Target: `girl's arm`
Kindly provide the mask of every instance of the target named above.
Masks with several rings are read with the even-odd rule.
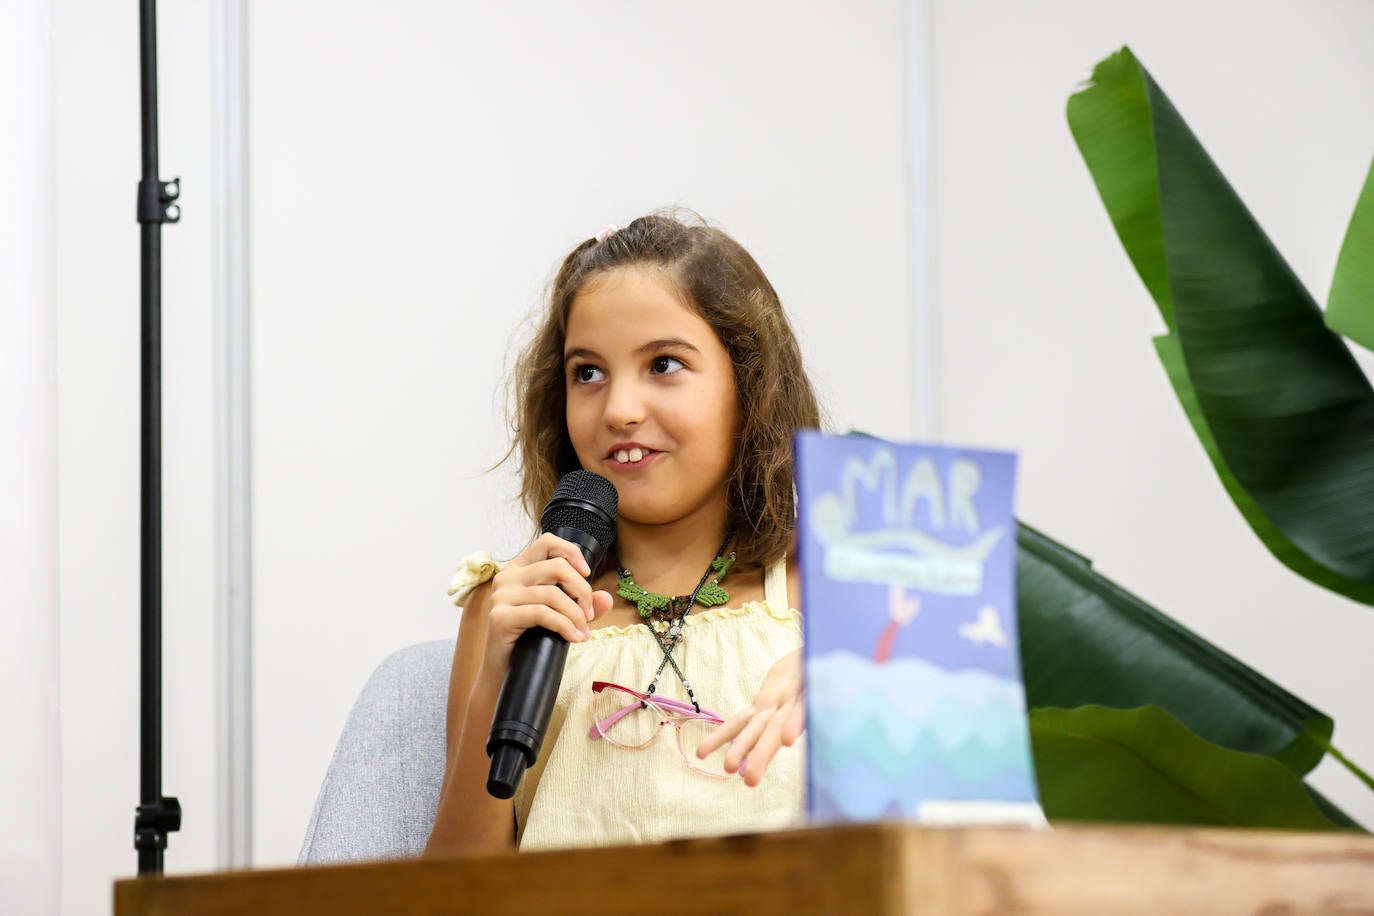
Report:
[[[533,626],[544,627],[571,642],[586,640],[593,617],[610,609],[613,600],[607,591],[594,592],[584,576],[591,574],[578,547],[551,534],[543,534],[470,597],[461,618],[448,696],[446,764],[438,809],[425,854],[481,853],[508,850],[515,848],[514,801],[495,799],[486,790],[489,760],[484,749],[514,645],[522,633]]]
[[[432,833],[424,851],[424,856],[496,852],[515,849],[514,800],[495,799],[485,790],[489,764],[485,746],[504,674],[493,678],[482,663],[486,641],[491,588],[488,582],[474,591],[462,612],[450,681],[447,714],[447,743],[444,779]]]

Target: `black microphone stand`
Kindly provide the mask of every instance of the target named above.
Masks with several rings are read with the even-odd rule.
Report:
[[[179,222],[179,178],[165,183],[158,178],[158,145],[155,0],[140,0],[140,40],[142,131],[142,176],[138,186],[137,219],[141,228],[141,702],[140,804],[136,810],[135,833],[139,875],[162,872],[168,832],[180,829],[181,812],[177,798],[161,795],[161,539],[160,368],[161,224]]]

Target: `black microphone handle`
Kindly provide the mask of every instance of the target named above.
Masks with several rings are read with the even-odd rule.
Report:
[[[537,759],[559,689],[568,651],[568,642],[561,635],[541,627],[533,627],[521,634],[513,648],[509,667],[498,698],[486,748],[491,761],[486,789],[493,797],[507,799],[512,797],[525,771]],[[551,533],[578,546],[588,566],[595,573],[607,551],[594,538],[577,528],[557,527]]]
[[[491,761],[487,785],[488,793],[497,798],[507,799],[512,797],[525,771],[537,759],[556,698],[568,650],[568,642],[560,635],[539,626],[522,633],[512,651],[510,665],[499,696],[486,748]]]

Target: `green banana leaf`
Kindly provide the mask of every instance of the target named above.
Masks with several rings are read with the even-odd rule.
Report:
[[[1154,338],[1157,353],[1189,421],[1229,496],[1265,546],[1291,569],[1317,585],[1368,603],[1374,603],[1374,588],[1345,578],[1314,561],[1291,544],[1259,507],[1229,469],[1202,412],[1188,376],[1183,354],[1177,336],[1164,335]]]
[[[1321,760],[1334,729],[1333,720],[1094,571],[1090,561],[1022,522],[1018,531],[1017,583],[1020,648],[1028,707],[1075,707],[1091,704],[1125,709],[1146,706],[1162,707],[1200,737],[1223,748],[1275,758],[1299,776],[1307,773]]]
[[[1374,604],[1374,391],[1340,337],[1326,328],[1322,314],[1146,70],[1126,48],[1098,64],[1088,86],[1069,100],[1067,119],[1124,247],[1159,307],[1183,360],[1172,366],[1171,379],[1194,424],[1207,428],[1203,441],[1228,492],[1246,494],[1237,506],[1274,556],[1304,577],[1363,603]]]
[[[1370,350],[1374,350],[1374,164],[1372,164],[1347,232],[1340,254],[1329,295],[1325,319],[1328,327]]]
[[[1313,787],[1304,783],[1305,790],[1325,816],[1338,826],[1363,832],[1367,832],[1364,827],[1335,805]]]
[[[1041,708],[1030,711],[1030,734],[1042,805],[1049,820],[1088,820],[1316,830],[1350,829],[1326,816],[1294,772],[1268,757],[1226,749],[1201,739],[1164,710],[1151,706],[1125,710],[1085,705],[1075,709]]]
[[[1142,73],[1128,47],[1096,65],[1087,87],[1069,98],[1066,115],[1073,135],[1124,248],[1159,309],[1167,327],[1174,329],[1173,306],[1164,248],[1152,126]]]

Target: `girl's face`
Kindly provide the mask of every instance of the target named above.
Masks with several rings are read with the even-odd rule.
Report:
[[[641,524],[665,524],[692,517],[723,520],[729,512],[725,484],[732,460],[739,411],[731,359],[712,327],[684,304],[662,274],[650,268],[621,268],[599,276],[578,293],[570,309],[564,346],[567,423],[570,438],[583,468],[605,476],[618,487],[620,518]]]

